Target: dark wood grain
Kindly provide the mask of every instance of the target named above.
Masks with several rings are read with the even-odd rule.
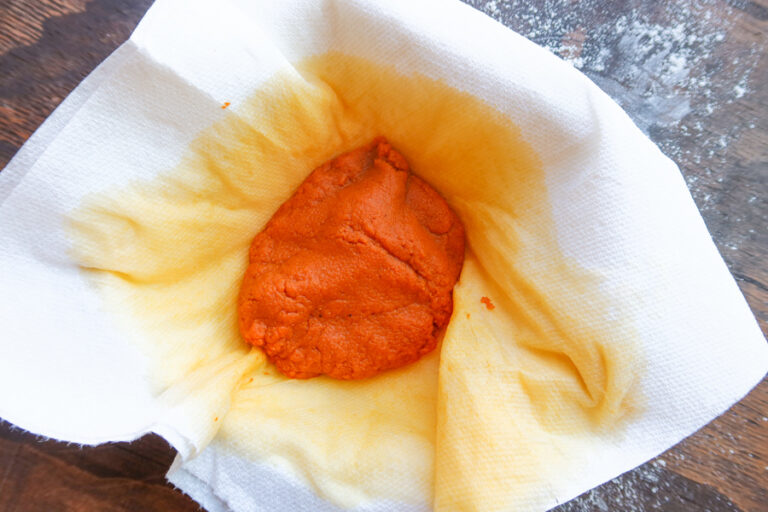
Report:
[[[96,511],[196,511],[201,509],[195,502],[166,483],[164,474],[173,459],[173,452],[161,437],[147,436],[132,443],[116,443],[94,447],[82,447],[73,444],[38,441],[31,435],[11,430],[6,423],[0,431],[0,510],[26,512],[69,511],[75,512]]]
[[[77,84],[126,39],[151,4],[152,0],[95,0],[87,2],[82,0],[0,0],[0,166],[4,166],[21,145]]]
[[[617,100],[660,147],[679,164],[714,239],[765,332],[768,328],[768,104],[768,65],[765,55],[768,26],[768,0],[687,0],[678,2],[570,0],[467,0],[471,4],[582,67],[583,71]],[[148,0],[0,0],[0,168],[81,79],[126,39],[152,1]],[[662,456],[556,509],[560,512],[591,511],[690,510],[768,512],[768,378],[724,415]],[[42,440],[2,423],[0,427],[0,511],[183,511],[200,509],[194,502],[165,482],[164,475],[175,453],[161,438],[151,435],[134,442],[88,447]],[[596,39],[601,27],[631,12],[651,23],[666,24],[681,17],[705,29],[714,23],[724,35],[723,41],[712,47],[695,71],[710,81],[708,87],[689,86],[690,111],[675,124],[648,122],[643,93],[617,60],[601,63],[596,57],[601,45],[618,44],[618,38]],[[734,81],[740,73],[744,74],[746,90]]]

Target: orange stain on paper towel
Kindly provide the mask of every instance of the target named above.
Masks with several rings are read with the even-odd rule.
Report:
[[[528,431],[535,446],[554,446],[550,441],[572,433],[606,429],[630,410],[636,356],[631,319],[614,318],[615,305],[602,294],[598,278],[572,262],[560,249],[541,161],[512,120],[488,103],[427,75],[333,52],[311,58],[261,84],[237,110],[200,134],[178,166],[154,179],[86,198],[73,214],[70,232],[74,258],[103,294],[105,307],[120,319],[150,363],[149,374],[158,391],[176,385],[195,370],[235,354],[250,353],[237,328],[237,295],[251,241],[315,167],[382,134],[407,158],[410,165],[448,201],[466,227],[467,247],[464,274],[472,269],[474,282],[461,278],[454,291],[455,309],[462,317],[486,290],[493,290],[495,313],[475,322],[451,322],[440,350],[440,372],[432,357],[371,379],[343,383],[321,378],[303,382],[256,372],[254,384],[233,392],[233,409],[252,396],[237,414],[254,416],[247,424],[253,439],[281,436],[282,441],[248,448],[250,456],[263,461],[278,457],[302,479],[315,482],[319,493],[332,501],[345,499],[338,490],[345,486],[359,490],[358,495],[411,503],[420,497],[382,482],[381,471],[391,471],[404,481],[421,482],[435,496],[435,508],[452,509],[471,508],[455,490],[455,478],[473,462],[498,481],[534,481],[530,477],[569,469],[528,460],[515,470],[464,458],[461,424],[485,421],[476,407],[498,410],[494,395],[469,397],[472,407],[446,407],[447,400],[462,404],[473,369],[502,356],[509,367],[486,378],[515,392],[528,409],[526,417],[541,430]],[[349,449],[351,462],[377,460],[348,476],[338,456],[307,458],[312,448],[300,444],[308,416],[281,400],[286,389],[300,394],[317,388],[329,392],[328,404],[353,403],[359,408],[351,415],[336,407],[315,407],[311,429]],[[392,432],[403,432],[426,453],[423,465],[403,465],[402,440]],[[354,429],[373,429],[386,428],[374,444]],[[499,347],[486,361],[472,360],[486,347]],[[221,435],[238,416],[230,412]],[[456,338],[451,326],[455,326],[467,338]],[[391,397],[394,388],[401,389],[403,396]],[[510,484],[508,492],[525,492]],[[416,388],[427,390],[413,398]]]

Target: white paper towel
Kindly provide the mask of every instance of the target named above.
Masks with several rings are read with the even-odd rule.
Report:
[[[677,170],[606,95],[569,65],[459,1],[287,0],[282,2],[235,0],[221,2],[158,0],[132,36],[60,105],[0,175],[0,363],[0,417],[41,435],[89,444],[132,439],[150,431],[162,434],[181,454],[168,478],[210,510],[335,510],[338,506],[316,495],[310,486],[269,463],[244,460],[202,418],[225,403],[244,363],[236,356],[164,390],[150,383],[151,363],[105,311],[100,298],[72,257],[63,219],[88,195],[153,178],[177,164],[194,137],[221,117],[220,104],[244,102],[256,86],[305,57],[333,51],[391,64],[404,73],[418,72],[476,96],[512,119],[541,158],[561,251],[604,277],[606,290],[631,288],[638,297],[636,309],[645,365],[639,386],[648,403],[617,440],[597,446],[578,475],[570,475],[528,505],[533,510],[554,506],[659,454],[721,413],[760,380],[768,367],[768,348],[748,308],[716,250]],[[361,506],[367,510],[430,508],[431,495],[419,503],[375,502]]]

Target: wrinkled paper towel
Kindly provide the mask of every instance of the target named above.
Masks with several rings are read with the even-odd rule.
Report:
[[[210,510],[546,510],[638,465],[683,439],[728,408],[761,379],[768,366],[767,345],[736,285],[710,239],[679,172],[604,93],[571,66],[459,1],[287,0],[157,0],[131,38],[71,93],[0,175],[0,417],[44,436],[88,444],[134,439],[150,431],[164,436],[180,453],[167,477]],[[233,303],[249,240],[314,165],[379,133],[388,136],[422,175],[447,197],[467,225],[469,252],[455,296],[455,312],[440,351],[409,367],[365,382],[286,381],[255,351],[249,352],[230,331]],[[497,305],[492,312],[479,302],[486,295]]]

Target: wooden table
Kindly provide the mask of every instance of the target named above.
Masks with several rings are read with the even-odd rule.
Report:
[[[768,28],[768,0],[680,0],[671,3],[648,0],[476,0],[468,2],[572,62],[617,100],[661,148],[679,164],[718,247],[766,333],[768,327],[768,87],[768,61],[764,58]],[[151,4],[152,0],[0,0],[0,168],[4,165],[75,85],[125,39]],[[768,511],[768,378],[719,419],[656,459],[560,507],[557,511],[630,511],[651,510]],[[2,423],[0,427],[0,511],[198,511],[197,504],[165,482],[164,475],[175,452],[158,436],[148,436],[134,442],[83,448],[75,445],[42,440]]]

